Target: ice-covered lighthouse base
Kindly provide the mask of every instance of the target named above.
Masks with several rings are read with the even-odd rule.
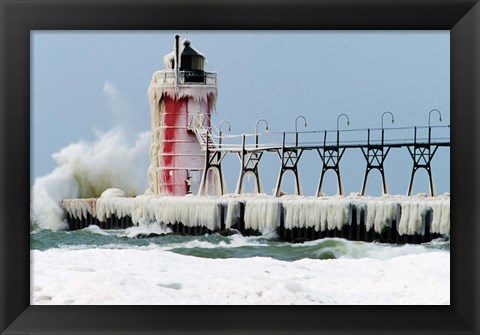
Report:
[[[266,195],[191,196],[179,197],[155,195],[143,195],[128,199],[121,190],[108,189],[97,199],[67,199],[62,203],[70,230],[80,229],[90,225],[98,225],[103,229],[124,228],[134,225],[165,224],[171,233],[194,235],[225,231],[233,228],[245,235],[253,235],[268,232],[276,232],[280,239],[287,241],[298,241],[313,240],[326,237],[339,237],[351,240],[368,241],[378,241],[392,243],[423,243],[441,236],[450,236],[450,194],[432,197],[421,194],[414,196],[393,196],[387,195],[380,197],[359,196],[355,194],[348,196],[314,197],[292,196],[275,197]]]

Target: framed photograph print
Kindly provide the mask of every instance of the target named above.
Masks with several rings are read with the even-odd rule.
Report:
[[[478,132],[480,105],[480,8],[478,1],[257,1],[88,1],[1,1],[1,31],[0,330],[2,334],[36,333],[127,334],[213,333],[372,334],[479,334]]]

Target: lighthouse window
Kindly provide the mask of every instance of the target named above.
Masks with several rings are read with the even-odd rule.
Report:
[[[204,64],[204,59],[201,57],[192,57],[191,61],[191,69],[194,70],[203,70]]]
[[[203,57],[197,56],[192,56],[188,57],[184,55],[181,59],[181,65],[180,70],[183,71],[193,70],[194,71],[202,71],[204,66],[204,61]]]

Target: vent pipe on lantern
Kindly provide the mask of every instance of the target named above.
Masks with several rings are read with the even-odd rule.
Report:
[[[177,34],[175,36],[175,86],[177,90],[179,83],[179,42],[180,36],[181,35]]]

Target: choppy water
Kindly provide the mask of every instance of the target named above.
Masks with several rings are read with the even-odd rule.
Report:
[[[197,236],[184,236],[169,234],[170,235],[148,237],[135,227],[124,230],[102,230],[95,225],[81,230],[54,232],[50,230],[34,230],[31,234],[31,250],[46,250],[52,248],[81,249],[100,248],[107,249],[150,248],[154,246],[174,253],[204,258],[220,258],[224,259],[233,258],[266,257],[284,261],[294,261],[302,259],[326,259],[351,258],[356,259],[365,258],[385,259],[413,253],[423,253],[435,251],[449,252],[451,242],[443,240],[438,240],[420,245],[394,245],[375,243],[369,243],[333,238],[319,240],[298,244],[292,244],[280,241],[273,235],[254,237],[245,237],[238,234],[226,237],[216,234]]]

